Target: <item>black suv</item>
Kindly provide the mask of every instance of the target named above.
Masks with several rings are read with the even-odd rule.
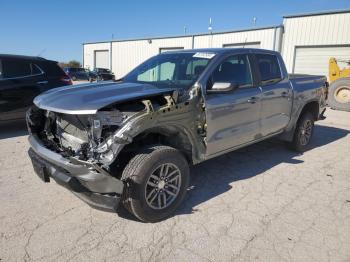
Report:
[[[92,72],[87,69],[83,68],[67,67],[65,67],[64,70],[67,75],[74,81],[81,80],[87,80],[91,82],[96,80],[96,75]]]
[[[40,57],[36,57],[13,55],[4,55],[0,54],[0,122],[9,120],[24,119],[26,110],[32,105],[34,97],[47,90],[57,87],[68,85],[72,85],[72,81],[58,65],[56,61],[47,60]]]
[[[115,75],[109,69],[103,68],[95,68],[93,71],[93,72],[96,76],[98,81],[113,80],[115,80]]]

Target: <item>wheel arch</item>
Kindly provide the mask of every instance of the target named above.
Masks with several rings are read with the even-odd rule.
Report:
[[[280,136],[280,139],[289,142],[293,140],[294,134],[296,128],[298,123],[303,115],[307,112],[309,112],[313,115],[314,119],[314,121],[317,121],[319,116],[320,105],[319,101],[315,100],[311,100],[307,102],[306,102],[295,115],[295,117],[293,117],[293,121],[290,126],[291,126],[289,129]]]
[[[123,146],[118,155],[110,167],[116,174],[120,174],[129,161],[140,149],[146,146],[151,145],[158,144],[172,147],[180,151],[185,157],[189,164],[193,164],[197,161],[196,157],[197,153],[197,142],[190,131],[185,127],[174,124],[168,124],[166,125],[161,125],[142,130],[133,136],[132,142]]]

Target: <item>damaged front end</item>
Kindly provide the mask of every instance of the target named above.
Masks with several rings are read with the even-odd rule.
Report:
[[[34,169],[40,178],[45,182],[49,182],[50,178],[54,179],[57,183],[67,188],[90,205],[98,209],[114,211],[117,209],[123,191],[124,183],[110,174],[103,165],[98,161],[100,153],[95,151],[103,141],[103,137],[112,134],[119,126],[122,120],[116,111],[102,111],[95,115],[73,115],[57,113],[40,109],[34,106],[27,113],[27,125],[30,133],[29,140],[31,147],[29,151],[29,155],[32,161]],[[108,120],[108,126],[103,124]]]
[[[172,135],[180,133],[184,138],[174,142],[183,144],[182,148],[185,153],[192,154],[191,143],[195,143],[197,149],[204,149],[203,136],[204,129],[203,110],[200,103],[195,99],[187,97],[178,102],[178,92],[174,92],[105,106],[94,114],[70,114],[45,110],[33,106],[27,113],[27,123],[30,134],[29,140],[31,147],[29,154],[36,172],[46,183],[52,178],[58,183],[66,187],[90,205],[105,210],[116,210],[123,192],[124,183],[121,179],[121,174],[116,172],[122,164],[123,160],[119,155],[124,148],[133,145],[134,139],[146,139],[139,135],[146,130],[156,130],[158,126],[163,126],[163,131],[167,133],[170,143]],[[172,126],[182,126],[182,132],[178,132]],[[191,142],[184,139],[191,137]],[[134,147],[139,147],[135,142]]]

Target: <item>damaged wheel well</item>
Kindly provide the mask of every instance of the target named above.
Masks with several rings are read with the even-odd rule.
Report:
[[[117,177],[121,177],[121,173],[122,171],[129,161],[140,149],[149,145],[159,144],[163,145],[170,146],[179,150],[185,157],[189,163],[192,163],[192,151],[193,147],[191,141],[186,133],[178,128],[171,126],[161,127],[153,128],[146,130],[133,138],[133,142],[125,146],[119,154],[117,158],[111,166],[111,172],[117,175]]]

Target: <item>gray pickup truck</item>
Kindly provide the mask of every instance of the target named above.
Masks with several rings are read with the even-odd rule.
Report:
[[[313,131],[314,121],[322,119],[325,108],[327,89],[326,78],[322,76],[288,75],[283,61],[279,53],[260,49],[223,49],[184,50],[160,54],[142,63],[123,78],[116,81],[58,88],[46,92],[35,98],[33,107],[27,112],[27,123],[30,134],[29,141],[31,146],[29,153],[35,171],[43,181],[49,182],[51,178],[71,191],[91,206],[104,210],[116,211],[120,202],[140,220],[153,223],[171,215],[184,199],[189,183],[189,166],[193,165],[248,145],[276,136],[286,141],[294,150],[301,151],[307,150]]]

